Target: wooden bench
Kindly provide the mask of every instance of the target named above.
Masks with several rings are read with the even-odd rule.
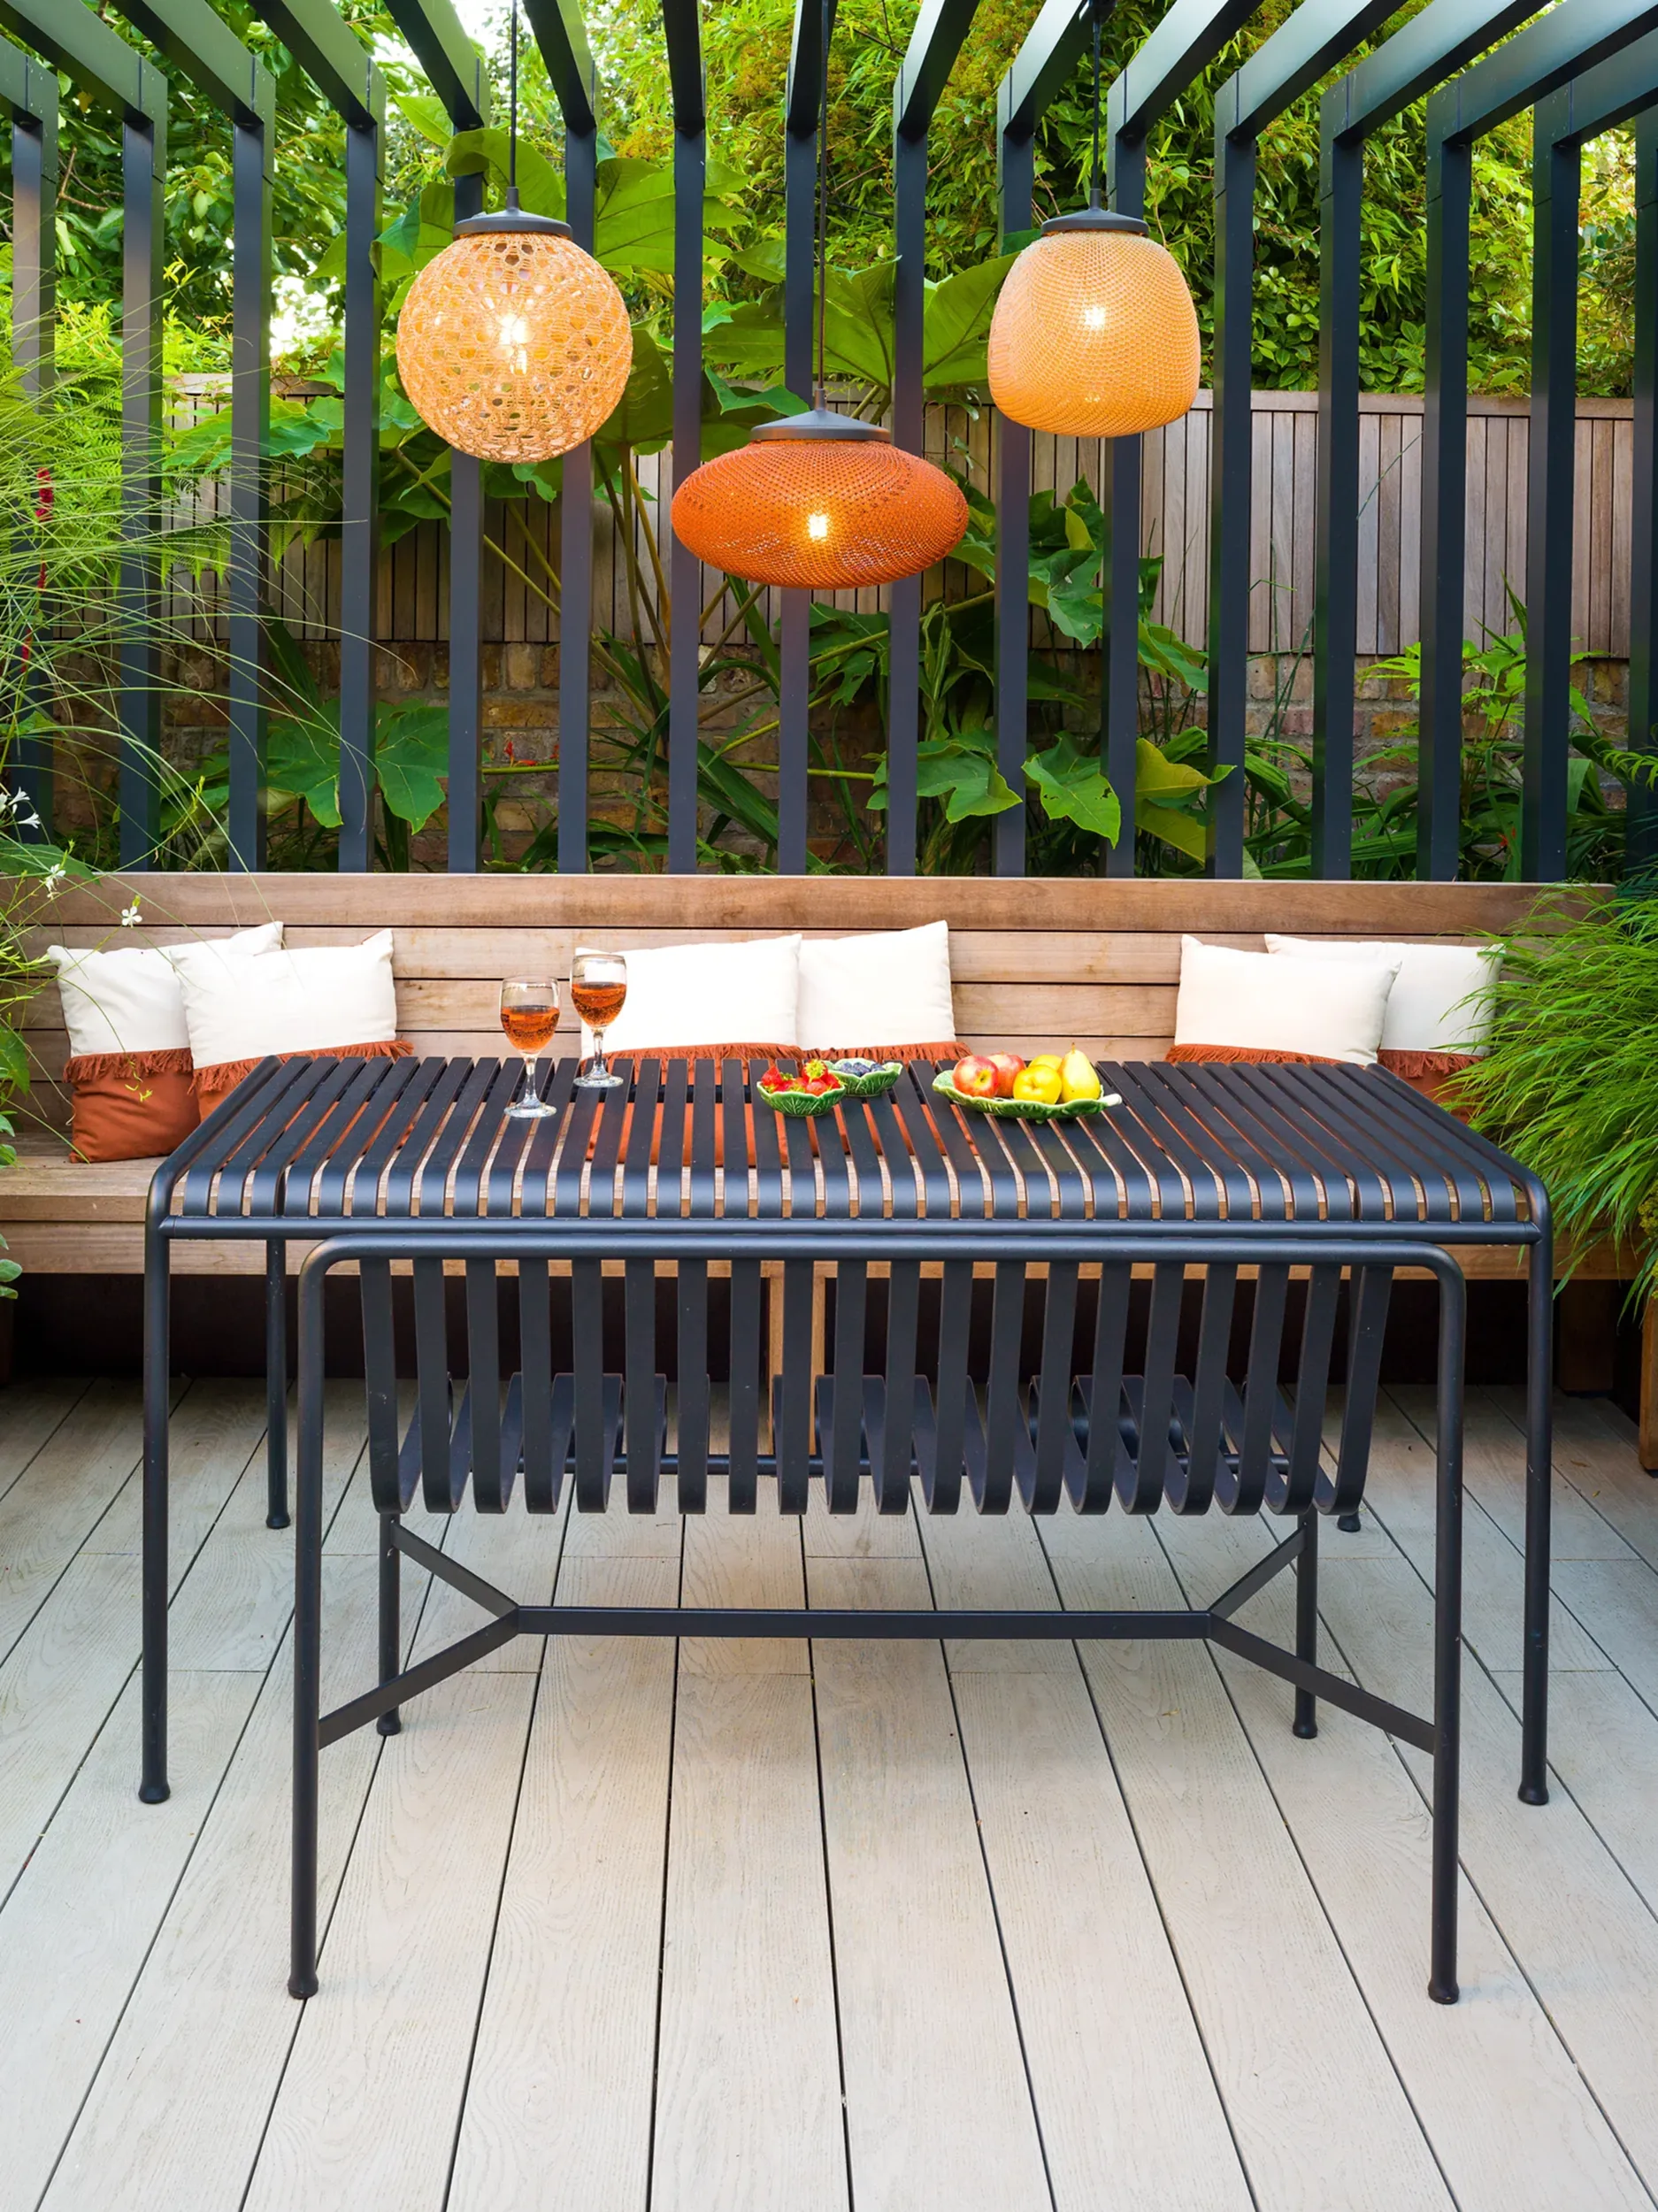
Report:
[[[290,946],[347,943],[391,926],[402,1031],[425,1053],[499,1053],[496,991],[502,976],[543,972],[563,976],[578,941],[633,948],[791,931],[830,936],[948,921],[958,1033],[973,1046],[1032,1050],[1074,1041],[1096,1057],[1161,1058],[1171,1041],[1182,933],[1260,950],[1266,928],[1325,937],[1471,939],[1518,924],[1534,905],[1532,886],[849,878],[265,875],[244,878],[179,874],[109,879],[35,903],[32,941],[114,946],[216,933],[280,918]],[[154,1162],[90,1164],[70,1161],[64,1138],[69,1104],[58,1081],[68,1052],[56,989],[47,988],[25,1017],[35,1087],[22,1118],[19,1165],[0,1174],[0,1233],[27,1272],[105,1275],[141,1271],[142,1208]],[[187,1245],[174,1256],[179,1271],[262,1273],[260,1247]],[[1649,1325],[1643,1366],[1642,1460],[1657,1465],[1658,1346]],[[1628,1258],[1600,1247],[1578,1271],[1586,1281],[1612,1282],[1631,1271]],[[1514,1277],[1514,1256],[1494,1252],[1485,1261],[1464,1256],[1469,1273]],[[124,931],[119,912],[135,899],[143,924]],[[1603,1328],[1603,1313],[1592,1305],[1590,1328]]]

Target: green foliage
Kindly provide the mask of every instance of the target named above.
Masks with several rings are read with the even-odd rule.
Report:
[[[1602,1234],[1646,1248],[1631,1297],[1643,1302],[1658,1285],[1658,1093],[1650,1078],[1658,1046],[1658,900],[1644,898],[1577,910],[1550,902],[1501,943],[1502,963],[1488,1053],[1457,1080],[1460,1102],[1471,1109],[1478,1126],[1494,1135],[1540,1176],[1550,1195],[1556,1227],[1581,1249]]]
[[[1526,645],[1524,608],[1510,590],[1514,629],[1500,635],[1488,632],[1482,646],[1465,641],[1458,875],[1468,880],[1519,880]],[[1594,729],[1586,699],[1575,687],[1570,693],[1572,754],[1568,764],[1567,873],[1575,880],[1606,881],[1622,873],[1623,813],[1609,805],[1600,780],[1603,773],[1625,783],[1652,779],[1651,759],[1609,745]],[[1355,763],[1353,873],[1365,878],[1406,879],[1416,876],[1419,792],[1416,772],[1417,724],[1408,720],[1393,738]],[[1248,798],[1248,851],[1265,876],[1304,876],[1310,872],[1311,812],[1307,800],[1312,763],[1305,750],[1274,735],[1252,749],[1246,767]],[[1371,675],[1401,682],[1411,698],[1420,697],[1421,647],[1413,645],[1399,657],[1373,664]]]

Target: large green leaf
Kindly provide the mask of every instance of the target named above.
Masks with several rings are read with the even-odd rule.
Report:
[[[993,738],[979,743],[947,737],[925,741],[917,748],[917,788],[919,798],[943,800],[946,819],[954,824],[971,817],[994,816],[1019,804],[1019,799],[1000,773],[995,760]],[[887,803],[887,762],[884,756],[877,768],[867,803],[871,810],[883,810]]]
[[[453,182],[441,180],[426,184],[395,222],[380,234],[381,276],[388,283],[418,271],[452,243],[455,214]]]
[[[342,820],[337,790],[340,746],[340,711],[337,699],[304,716],[272,721],[267,744],[267,781],[273,798],[302,798],[316,820],[326,828],[339,828]]]
[[[444,787],[440,779],[448,774],[449,716],[446,707],[417,703],[399,707],[381,706],[378,722],[375,759],[376,776],[388,810],[416,832],[424,827],[444,801]]]
[[[609,448],[629,447],[642,453],[658,450],[669,442],[672,430],[672,386],[669,363],[648,328],[642,325],[634,326],[632,366],[621,400],[595,435],[595,443]]]
[[[498,186],[503,185],[509,169],[510,132],[503,127],[491,127],[458,134],[449,143],[445,165],[449,177],[481,174]],[[522,205],[526,211],[562,219],[565,212],[565,189],[563,176],[537,149],[520,135],[517,150],[517,180]]]
[[[1111,843],[1116,843],[1121,830],[1120,802],[1102,772],[1098,757],[1083,753],[1071,735],[1063,734],[1052,747],[1029,756],[1025,764],[1025,777],[1034,785],[1044,810],[1051,821],[1067,820]]]
[[[986,353],[991,319],[999,291],[1017,256],[1009,254],[974,265],[926,288],[924,330],[924,380],[930,389],[986,382],[987,373]]]
[[[423,138],[441,150],[447,149],[451,138],[451,127],[448,114],[441,100],[433,94],[394,93],[392,96],[395,105]]]

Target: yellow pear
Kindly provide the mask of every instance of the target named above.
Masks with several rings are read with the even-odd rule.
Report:
[[[1098,1098],[1101,1094],[1101,1080],[1093,1063],[1074,1044],[1059,1065],[1063,1102]]]
[[[1032,1067],[1058,1069],[1062,1066],[1062,1056],[1055,1054],[1039,1054],[1032,1057],[1026,1064]]]

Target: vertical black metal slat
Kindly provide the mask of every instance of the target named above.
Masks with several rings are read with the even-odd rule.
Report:
[[[909,1510],[910,1475],[916,1463],[915,1437],[920,1271],[919,1262],[894,1260],[888,1264],[887,1342],[880,1396],[879,1447],[871,1421],[871,1394],[866,1391],[866,1426],[870,1428],[871,1465],[878,1509],[881,1514],[902,1514]],[[916,1219],[923,1210],[910,1154],[890,1097],[869,1100],[864,1110],[884,1165],[894,1219]]]
[[[938,0],[921,10],[894,81],[893,148],[894,248],[892,435],[896,448],[919,455],[925,449],[925,233],[929,127],[936,105],[972,19],[978,0]],[[887,756],[887,864],[888,875],[912,876],[916,866],[917,749],[919,733],[921,577],[902,578],[890,588]]]
[[[121,863],[128,869],[150,866],[159,839],[161,783],[160,603],[155,545],[160,525],[162,402],[162,316],[165,254],[164,190],[166,158],[167,104],[165,79],[139,61],[142,111],[128,107],[122,118],[123,225],[122,245],[122,535],[134,548],[123,557],[119,572],[121,725],[118,787]]]
[[[672,381],[672,475],[676,486],[698,466],[701,456],[702,273],[702,216],[706,167],[705,99],[697,0],[663,0],[673,124],[674,237]],[[696,868],[700,674],[701,567],[696,557],[675,534],[670,556],[670,593],[676,615],[670,642],[668,868],[672,873],[694,873]]]
[[[833,20],[833,0],[796,0],[785,98],[785,157],[784,382],[795,397],[810,405],[813,393],[816,204],[823,55]],[[811,595],[804,589],[780,592],[778,842],[777,871],[785,876],[806,872]]]
[[[656,1511],[661,1456],[662,1400],[657,1388],[656,1347],[656,1264],[654,1260],[627,1260],[624,1264],[624,1443],[627,1506],[631,1512],[653,1514]],[[633,1115],[623,1173],[620,1213],[637,1219],[648,1214],[649,1163],[661,1097],[660,1062],[646,1058],[638,1064],[634,1074]]]
[[[604,1372],[603,1353],[603,1280],[601,1260],[572,1260],[571,1270],[576,1504],[581,1513],[602,1512],[607,1508],[618,1449],[621,1411],[621,1382]],[[612,1215],[617,1164],[627,1119],[632,1064],[623,1060],[611,1063],[623,1081],[612,1090],[587,1094],[600,1100],[588,1181],[590,1217],[601,1220]],[[580,1161],[572,1170],[579,1183]],[[561,1212],[564,1178],[561,1172]],[[572,1145],[566,1140],[566,1159]]]
[[[1312,1504],[1319,1476],[1323,1440],[1323,1424],[1341,1278],[1339,1265],[1309,1270],[1286,1465],[1274,1465],[1268,1476],[1265,1502],[1270,1511],[1301,1515]]]
[[[58,172],[58,88],[55,73],[8,43],[0,43],[0,101],[10,110],[12,191],[12,359],[25,396],[40,403],[49,401],[54,373],[56,311],[56,234]],[[42,825],[37,830],[14,821],[14,831],[27,841],[44,841],[53,833],[53,746],[50,732],[32,729],[28,707],[40,698],[43,675],[37,667],[26,675],[21,728],[15,741],[9,777],[12,790],[27,792]]]
[[[559,711],[560,741],[557,775],[557,865],[561,873],[586,872],[587,864],[592,600],[592,447],[586,441],[563,456],[560,502]],[[578,5],[563,0],[557,6],[532,5],[526,11],[564,127],[565,217],[576,244],[587,252],[594,250],[598,155],[597,73]]]
[[[678,1261],[676,1313],[677,1367],[677,1489],[681,1514],[706,1509],[710,1408],[708,1325],[708,1269],[705,1261]],[[715,1098],[718,1067],[710,1060],[671,1062],[657,1183],[657,1211],[680,1212],[684,1169],[689,1168],[689,1212],[692,1218],[710,1218],[714,1210]]]
[[[762,1308],[762,1278],[759,1262],[734,1259],[730,1263],[729,1292],[728,1505],[731,1512],[753,1513],[756,1505]],[[725,1219],[748,1217],[748,1143],[744,1064],[728,1059],[719,1064],[724,1164],[721,1214]]]
[[[1278,1379],[1289,1279],[1288,1268],[1264,1263],[1257,1268],[1244,1392],[1240,1402],[1228,1392],[1229,1425],[1233,1457],[1221,1460],[1217,1471],[1215,1495],[1224,1512],[1231,1516],[1253,1516],[1260,1511],[1273,1468],[1274,1446],[1282,1413]]]
[[[1155,1511],[1162,1502],[1172,1471],[1178,1479],[1171,1440],[1179,1325],[1186,1272],[1182,1264],[1160,1263],[1154,1268],[1143,1376],[1125,1380],[1137,1438],[1132,1471],[1125,1467],[1119,1471],[1117,1495],[1125,1509],[1137,1514]]]
[[[1628,707],[1628,745],[1648,754],[1658,748],[1658,112],[1649,110],[1638,118],[1635,131],[1635,261]],[[1658,857],[1658,795],[1646,782],[1632,782],[1627,798],[1625,879],[1650,890]]]
[[[566,1446],[562,1438],[555,1448],[549,1262],[526,1258],[518,1263],[519,1360],[519,1412],[525,1500],[527,1511],[550,1513],[557,1509],[562,1490]]]
[[[1080,1465],[1070,1463],[1070,1495],[1078,1513],[1104,1513],[1119,1486],[1126,1497],[1134,1494],[1133,1470],[1121,1428],[1125,1357],[1132,1279],[1132,1267],[1106,1260],[1101,1266],[1089,1373],[1079,1379],[1076,1396],[1078,1428],[1083,1450]]]
[[[1211,1263],[1205,1271],[1194,1379],[1187,1402],[1182,1408],[1183,1452],[1171,1459],[1165,1496],[1171,1511],[1184,1516],[1206,1513],[1214,1496],[1227,1399],[1227,1360],[1238,1273],[1237,1267]]]
[[[1393,1277],[1392,1269],[1378,1265],[1354,1270],[1350,1280],[1350,1308],[1346,1385],[1335,1475],[1331,1478],[1320,1465],[1313,1499],[1320,1512],[1343,1517],[1357,1514],[1368,1468],[1386,1322]]]
[[[365,108],[346,119],[346,264],[343,349],[343,430],[341,533],[340,866],[342,872],[367,872],[374,862],[375,637],[379,560],[379,471],[381,304],[378,241],[381,222],[385,94],[378,71],[371,67]]]
[[[782,1369],[777,1382],[773,1410],[773,1447],[780,1511],[795,1515],[806,1511],[812,1452],[812,1362],[815,1266],[811,1261],[786,1261],[782,1271]],[[823,1146],[839,1148],[839,1134],[833,1116],[814,1123],[775,1117],[787,1147],[790,1218],[815,1218],[817,1200],[813,1131],[818,1131]],[[756,1115],[771,1112],[756,1099]]]
[[[442,1261],[417,1259],[411,1263],[416,1361],[416,1410],[405,1451],[418,1457],[423,1502],[428,1511],[450,1513],[459,1502],[464,1479],[461,1471],[461,1488],[457,1488],[457,1470],[451,1455],[452,1393],[447,1339],[445,1287]]]

